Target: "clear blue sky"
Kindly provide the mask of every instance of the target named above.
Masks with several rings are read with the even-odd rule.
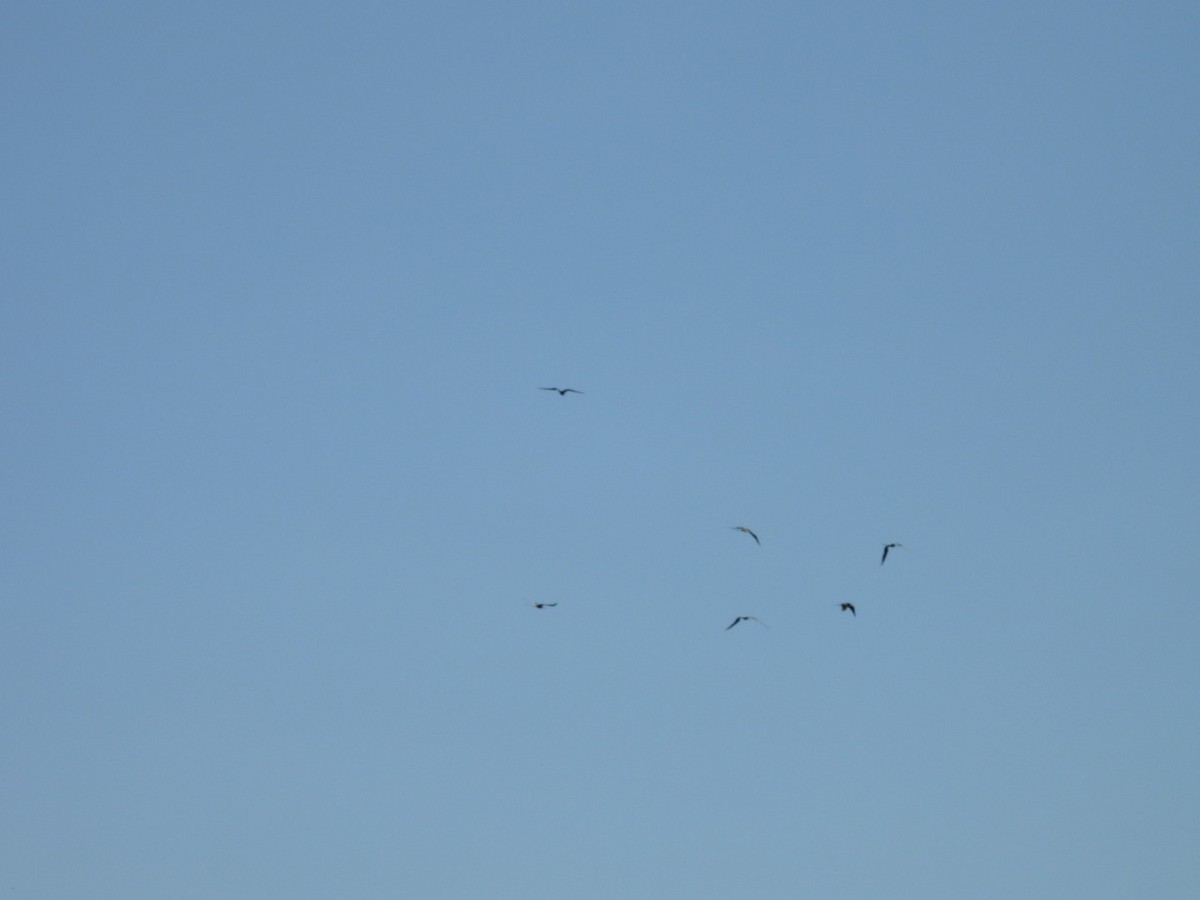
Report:
[[[574,900],[1184,898],[1200,897],[1200,593],[1197,579],[1200,296],[1200,16],[1194,3],[62,3],[15,0],[0,11],[0,350],[4,425],[0,657],[0,891],[15,898],[159,900],[366,897]],[[906,544],[880,566],[883,543]]]

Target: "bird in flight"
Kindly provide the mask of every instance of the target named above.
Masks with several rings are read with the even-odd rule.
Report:
[[[883,565],[887,558],[890,550],[894,548],[902,548],[905,546],[900,543],[890,543],[885,545],[884,544],[881,560],[881,565]]]
[[[584,392],[571,388],[546,387],[538,388],[545,391],[554,391],[558,392],[560,396],[564,396],[568,393],[572,393],[583,394]]]
[[[734,530],[737,530],[746,534],[753,538],[757,544],[762,545],[758,537],[752,530],[747,527],[739,525],[730,527]]]
[[[735,620],[724,630],[729,630],[738,624],[743,621],[749,621],[753,620],[766,627],[765,623],[753,616],[742,615],[735,618]]]
[[[549,607],[554,607],[558,605],[557,602],[553,603],[549,603],[538,601],[531,601],[532,606],[537,609],[541,609]]]
[[[840,604],[841,611],[850,611],[855,618],[857,613],[853,604],[848,602],[844,602]]]

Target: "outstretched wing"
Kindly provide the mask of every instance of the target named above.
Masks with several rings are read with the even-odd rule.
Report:
[[[729,630],[743,620],[743,617],[738,616],[725,630]]]
[[[745,526],[732,526],[733,530],[737,530],[750,536],[755,540],[757,544],[761,544],[761,543],[758,537],[752,530]]]

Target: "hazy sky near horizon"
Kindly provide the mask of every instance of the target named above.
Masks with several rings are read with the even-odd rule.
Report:
[[[0,652],[0,891],[15,898],[581,898],[1188,898],[1200,895],[1200,599],[1196,574],[1200,276],[1200,11],[1187,3],[397,3],[17,3],[1,10],[0,363],[5,430]]]

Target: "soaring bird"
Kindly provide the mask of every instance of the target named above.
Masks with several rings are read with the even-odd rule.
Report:
[[[534,608],[541,609],[549,607],[554,607],[558,605],[557,602],[553,603],[549,603],[537,601],[531,601],[531,604]]]
[[[540,387],[541,390],[558,392],[560,396],[564,396],[568,393],[573,393],[582,394],[585,392],[570,388],[546,387]]]
[[[735,620],[724,630],[729,630],[738,624],[743,621],[748,621],[752,620],[758,622],[765,627],[768,627],[762,621],[753,616],[742,615],[735,618]]]
[[[900,543],[891,543],[884,545],[881,560],[881,566],[886,561],[889,551],[893,548],[902,548],[905,546]]]
[[[739,525],[740,526],[732,526],[731,528],[747,534],[753,538],[757,544],[762,545],[758,537],[752,530],[747,527]]]
[[[857,613],[853,604],[848,602],[844,602],[840,604],[841,611],[850,611],[855,618]]]

